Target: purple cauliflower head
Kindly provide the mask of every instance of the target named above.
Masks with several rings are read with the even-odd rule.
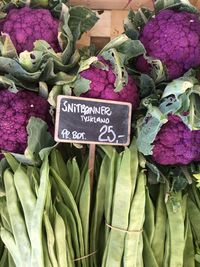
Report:
[[[184,165],[188,164],[193,161],[200,161],[200,130],[191,130],[184,124],[179,116],[170,114],[168,117],[168,122],[161,127],[161,129],[157,135],[155,140],[153,144],[153,159],[158,163],[162,165],[174,165],[179,164]]]
[[[27,146],[27,132],[26,127],[31,116],[39,118],[46,122],[49,126],[49,130],[50,132],[53,128],[52,120],[49,111],[50,106],[46,100],[42,97],[32,92],[28,91],[19,91],[15,94],[5,89],[1,89],[0,92],[0,150],[18,153],[23,153]]]
[[[2,20],[0,24],[0,28],[1,32],[6,33],[9,35],[18,53],[25,51],[25,50],[32,51],[34,42],[37,40],[43,40],[47,41],[56,52],[60,51],[58,40],[58,34],[59,20],[53,17],[50,11],[46,9],[33,9],[28,7],[18,8],[14,8],[8,11],[6,18]]]
[[[115,92],[115,85],[114,85],[116,78],[110,63],[99,57],[99,60],[108,66],[110,68],[107,70],[103,70],[98,68],[93,65],[91,65],[89,69],[83,71],[79,74],[84,78],[90,80],[90,90],[85,93],[81,94],[81,96],[86,97],[97,98],[109,100],[128,102],[132,103],[132,106],[133,110],[137,108],[139,104],[139,92],[135,82],[131,76],[129,74],[128,79],[128,83],[124,86],[120,92]]]
[[[139,39],[143,44],[146,50],[148,56],[152,57],[152,58],[161,60],[166,67],[168,78],[169,80],[179,77],[183,74],[189,69],[196,66],[200,65],[200,19],[199,15],[183,11],[165,10],[159,12],[156,16],[148,21],[141,31]],[[137,69],[142,72],[149,73],[150,68],[141,55],[136,64]]]

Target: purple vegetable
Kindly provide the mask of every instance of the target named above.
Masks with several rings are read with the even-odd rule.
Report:
[[[9,11],[6,17],[0,24],[0,30],[5,33],[9,34],[10,37],[15,46],[18,53],[27,50],[32,52],[33,47],[33,43],[37,40],[43,40],[47,41],[56,52],[60,51],[59,43],[57,38],[58,34],[59,20],[53,17],[49,10],[45,9],[32,9],[28,7],[24,7],[18,9],[14,8]]]
[[[161,130],[159,131],[153,144],[154,145],[153,150],[153,159],[158,163],[164,165],[171,165],[180,164],[185,165],[193,161],[200,161],[200,130],[191,131],[182,121],[181,118],[175,115],[168,115],[168,122],[162,126]]]
[[[81,76],[91,81],[89,91],[81,95],[81,96],[86,97],[97,98],[111,100],[119,101],[128,102],[132,103],[133,110],[137,108],[139,104],[139,94],[138,89],[135,82],[131,76],[128,76],[128,82],[123,88],[120,92],[114,92],[115,88],[114,84],[116,79],[116,77],[113,71],[110,63],[102,59],[100,60],[105,64],[107,64],[109,68],[109,70],[103,70],[98,68],[93,65],[91,65],[89,69],[85,70],[80,73]]]
[[[27,146],[27,132],[26,127],[31,116],[39,118],[46,122],[49,126],[49,130],[51,131],[53,127],[51,117],[49,111],[50,106],[46,100],[42,97],[32,92],[28,91],[20,91],[16,93],[16,94],[4,89],[0,91],[0,150],[3,150],[18,153],[23,153]]]
[[[150,19],[141,31],[139,39],[143,44],[147,52],[147,56],[153,57],[155,59],[160,59],[166,67],[169,80],[179,77],[183,74],[189,69],[196,66],[200,65],[200,19],[198,15],[193,13],[176,11],[170,10],[165,10],[159,12],[154,18]],[[148,74],[150,69],[148,65],[145,61],[143,57],[139,57],[138,61],[136,65],[137,69]]]

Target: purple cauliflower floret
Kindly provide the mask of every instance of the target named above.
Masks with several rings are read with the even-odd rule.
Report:
[[[27,132],[26,127],[31,116],[33,116],[41,119],[47,123],[49,127],[50,132],[53,128],[52,120],[49,111],[50,106],[48,102],[42,97],[32,92],[28,91],[19,91],[15,94],[5,89],[1,89],[0,92],[0,150],[18,153],[23,153],[27,146]]]
[[[81,96],[85,97],[98,98],[102,99],[119,101],[128,102],[132,103],[132,106],[133,110],[137,108],[139,104],[139,94],[138,89],[135,82],[131,76],[129,74],[128,79],[128,83],[124,86],[120,92],[115,92],[115,87],[114,82],[115,84],[116,77],[113,71],[110,63],[101,58],[100,62],[106,63],[109,68],[109,70],[103,70],[98,68],[93,65],[91,65],[89,69],[83,71],[79,74],[84,78],[90,80],[90,90],[85,93],[81,94]]]
[[[156,16],[148,21],[141,31],[139,39],[143,44],[147,52],[147,56],[157,59],[161,60],[166,67],[167,71],[168,79],[174,79],[181,76],[183,74],[189,69],[196,66],[200,65],[200,20],[198,15],[192,13],[181,11],[168,10],[164,10],[159,12]],[[149,73],[150,71],[150,66],[147,64],[142,56],[140,56],[136,64],[137,69],[142,72]]]
[[[14,8],[9,11],[5,19],[1,20],[0,27],[1,32],[9,34],[10,37],[18,53],[25,51],[25,50],[32,51],[33,47],[33,43],[37,40],[43,40],[47,41],[56,52],[60,51],[59,43],[57,38],[58,34],[59,20],[53,17],[50,11],[46,9],[33,9],[28,7],[18,8]]]
[[[193,161],[200,161],[200,130],[191,130],[184,124],[179,116],[174,115],[170,114],[168,117],[168,122],[162,126],[161,130],[159,131],[153,144],[153,159],[158,163],[164,165],[174,165],[179,164],[184,165],[188,164]]]

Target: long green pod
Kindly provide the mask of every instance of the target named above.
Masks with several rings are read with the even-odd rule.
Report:
[[[139,162],[137,146],[135,138],[134,137],[129,148],[131,153],[130,164],[131,162],[131,170],[132,186],[132,192],[134,196],[134,194],[137,180],[138,172]]]
[[[58,213],[59,212],[55,211],[55,224],[54,228],[55,238],[55,242],[56,254],[58,262],[58,266],[61,267],[68,267],[67,260],[67,250],[66,235],[66,231],[65,224],[62,218]]]
[[[1,227],[0,232],[1,238],[8,250],[10,254],[11,254],[16,265],[17,266],[21,267],[24,265],[22,265],[23,263],[20,257],[20,253],[18,248],[11,233],[7,230],[5,228]]]
[[[14,238],[16,245],[18,248],[21,260],[21,263],[25,264],[24,265],[23,267],[30,267],[31,249],[29,239],[25,222],[21,213],[19,199],[17,195],[17,192],[15,187],[14,182],[13,174],[8,170],[7,169],[4,173],[4,181],[6,193],[7,206]]]
[[[163,260],[163,265],[160,265],[164,267],[169,267],[170,256],[171,250],[170,237],[171,239],[170,234],[170,229],[168,220],[167,218],[166,227],[166,236],[164,244],[165,242],[165,248]]]
[[[108,172],[109,168],[113,168],[114,163],[115,159],[115,153],[113,153],[113,157],[109,161],[109,157],[106,155],[103,160],[101,165],[97,186],[95,197],[95,203],[93,211],[91,227],[90,238],[90,252],[94,252],[100,249],[97,247],[99,243],[99,235],[103,233],[98,232],[100,231],[100,226],[103,219],[104,208],[105,200],[105,190],[106,182],[109,176],[108,177]],[[90,264],[91,266],[98,267],[96,255],[92,256],[94,257],[90,257]],[[103,222],[104,224],[105,226],[105,222]]]
[[[15,172],[20,164],[19,163],[14,157],[11,153],[4,153],[4,155],[7,161],[13,172]]]
[[[44,259],[42,243],[42,223],[45,204],[48,189],[49,177],[49,168],[48,157],[46,156],[42,164],[40,172],[40,183],[38,191],[38,195],[37,199],[33,213],[32,217],[31,234],[31,238],[30,236],[31,242],[32,251],[31,260],[31,267],[36,267],[34,266],[41,267],[45,267],[44,264]]]
[[[146,195],[145,212],[145,218],[144,227],[146,236],[148,239],[150,246],[151,246],[153,240],[155,228],[155,209],[152,201],[150,196],[148,187],[146,187]]]
[[[200,246],[200,223],[199,225],[200,219],[200,211],[193,201],[189,198],[188,199],[188,204],[187,208],[190,222],[192,227],[192,230],[195,242]]]
[[[45,236],[43,233],[42,238],[43,247],[44,255],[44,261],[45,267],[53,267],[51,263],[48,249],[47,244],[46,234]],[[45,224],[44,227],[45,229]]]
[[[74,197],[75,198],[77,194],[80,182],[80,172],[79,167],[75,158],[73,158],[71,163],[72,165],[72,173],[71,182],[69,188],[72,193]]]
[[[2,256],[0,260],[0,266],[3,267],[8,267],[8,250],[5,248]]]
[[[153,252],[148,238],[144,230],[143,234],[144,246],[143,253],[144,263],[144,267],[158,267],[158,265]]]
[[[56,203],[56,207],[59,213],[60,213],[64,220],[67,228],[67,226],[70,228],[72,239],[70,240],[68,240],[68,244],[71,240],[72,241],[72,243],[74,251],[71,251],[72,259],[74,259],[74,257],[79,258],[81,258],[80,249],[78,232],[76,222],[71,211],[70,210],[66,205],[61,202],[57,202],[59,203]],[[81,262],[79,260],[77,263],[78,266],[81,266]]]
[[[10,253],[8,253],[8,266],[11,267],[17,267],[13,260],[13,259]]]
[[[126,234],[125,243],[125,249],[123,259],[123,263],[124,267],[137,267],[138,258],[142,258],[141,250],[139,246],[142,246],[141,239],[145,215],[145,204],[146,196],[145,191],[146,179],[145,170],[141,170],[138,176],[135,194],[132,200],[129,218],[129,224],[128,229],[129,233]]]
[[[171,249],[170,256],[169,267],[175,267],[173,266],[179,267],[183,267],[183,259],[185,243],[184,232],[184,221],[181,204],[182,202],[182,192],[179,192],[175,193],[171,193],[171,196],[166,204],[168,217],[169,221],[170,235],[170,245]],[[177,225],[178,227],[178,232],[177,229]]]
[[[20,165],[19,166],[14,174],[14,181],[18,196],[19,196],[20,202],[22,206],[26,224],[29,236],[30,237],[31,236],[31,232],[32,218],[33,212],[35,208],[36,202],[36,197],[31,187],[30,181],[30,177],[28,177],[26,173],[23,170]]]
[[[127,147],[123,153],[121,165],[117,176],[113,201],[113,205],[112,224],[111,226],[107,226],[111,228],[110,233],[110,237],[107,258],[105,267],[121,267],[121,263],[124,250],[124,244],[126,233],[124,232],[128,229],[129,219],[129,213],[131,201],[132,193],[132,184],[130,166],[130,159],[131,155],[130,151]]]
[[[83,235],[83,231],[82,224],[78,209],[75,201],[73,196],[71,192],[67,186],[59,176],[54,169],[51,168],[51,171],[54,178],[56,182],[57,186],[57,190],[59,190],[61,194],[66,205],[68,206],[74,217],[77,225],[78,234],[80,247],[80,251],[81,257],[85,256],[84,244]],[[83,261],[83,266],[85,267],[85,263]]]
[[[142,243],[144,243],[143,240],[143,235],[141,235],[139,236],[138,245],[138,250],[137,254],[138,253],[136,266],[140,267],[144,267],[143,251],[144,244]]]
[[[184,261],[183,267],[195,267],[195,250],[193,241],[193,237],[191,227],[191,226],[188,215],[187,217],[186,215],[186,231],[185,236],[186,240],[185,240],[184,257]]]
[[[85,161],[84,166],[83,164],[83,169],[81,170],[80,179],[80,180],[77,192],[75,198],[75,200],[77,204],[77,206],[80,200],[80,196],[82,191],[83,183],[84,185],[85,176],[88,170],[88,157]]]
[[[105,194],[105,222],[110,225],[111,225],[112,215],[112,210],[114,190],[116,178],[117,175],[120,167],[121,166],[122,154],[118,154],[115,150],[113,153],[113,157],[110,160],[110,167],[108,173],[109,180],[108,178],[107,180]],[[110,232],[110,228],[106,227],[105,238],[105,240],[107,240]]]
[[[81,218],[83,230],[83,235],[85,251],[85,255],[88,255],[89,253],[89,232],[90,208],[90,175],[89,171],[86,173],[85,180],[80,198],[79,207],[80,218]],[[86,265],[88,266],[89,259],[87,257],[85,260]]]
[[[56,257],[55,246],[55,238],[53,229],[50,221],[48,216],[46,212],[44,214],[44,223],[46,231],[47,243],[48,250],[49,256],[52,266],[53,267],[58,267],[58,262]]]
[[[66,184],[68,181],[68,174],[66,166],[66,164],[61,153],[58,149],[53,149],[50,154],[50,166],[56,170],[56,171]]]
[[[165,186],[162,184],[160,184],[159,187],[159,193],[156,206],[156,213],[155,217],[156,217],[155,223],[155,227],[153,239],[151,246],[153,251],[154,255],[159,267],[162,267],[163,263],[164,254],[165,246],[165,242],[161,242],[161,240],[165,240],[166,232],[166,223],[167,217],[165,201]]]

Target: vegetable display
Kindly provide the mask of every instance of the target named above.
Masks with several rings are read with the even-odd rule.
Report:
[[[79,6],[70,6],[68,1],[57,0],[4,1],[0,5],[0,201],[0,267],[200,267],[200,261],[200,147],[200,29],[199,11],[186,0],[154,0],[154,11],[142,8],[137,11],[130,11],[124,25],[124,32],[109,42],[95,54],[92,46],[77,49],[76,45],[81,36],[93,26],[98,19],[96,13],[87,8]],[[53,137],[57,95],[68,95],[128,102],[132,104],[131,143],[126,147],[106,145],[96,145],[94,159],[87,144],[56,143]],[[111,119],[104,125],[112,130]],[[103,134],[110,135],[110,130]]]

